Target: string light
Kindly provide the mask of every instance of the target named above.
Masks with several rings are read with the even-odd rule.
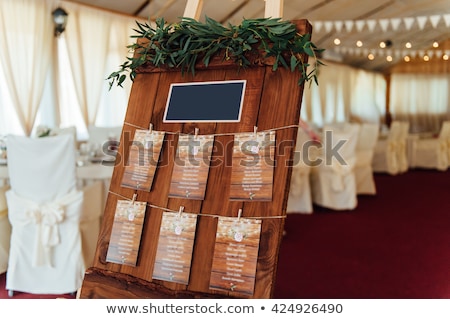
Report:
[[[412,46],[411,42],[407,42],[405,45],[406,48],[411,48]]]
[[[374,60],[375,56],[371,53],[368,55],[368,59],[370,60]]]
[[[448,59],[449,61],[449,55],[445,54],[443,56],[443,60],[447,61]]]
[[[405,56],[404,59],[405,62],[410,62],[410,60],[411,60],[409,56]]]
[[[356,44],[358,47],[362,47],[363,45],[362,41],[359,41],[359,39],[356,43]]]
[[[439,43],[436,41],[433,42],[433,47],[436,48],[440,47],[439,46]]]
[[[386,59],[388,62],[392,62],[393,60],[392,56],[388,55],[386,58]]]
[[[428,55],[424,55],[423,60],[427,62],[430,60],[428,59],[430,59]]]
[[[339,38],[335,38],[334,40],[334,44],[336,45],[340,45],[341,42]]]

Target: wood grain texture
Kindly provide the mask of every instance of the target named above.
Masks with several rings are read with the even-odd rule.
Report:
[[[299,120],[303,88],[297,84],[301,74],[280,68],[273,72],[269,61],[255,61],[254,66],[239,71],[220,60],[213,60],[208,68],[198,68],[195,75],[149,67],[141,69],[133,83],[118,154],[105,209],[93,267],[87,270],[80,296],[86,298],[242,298],[242,295],[231,292],[214,291],[209,288],[218,216],[237,217],[238,210],[242,208],[242,217],[264,217],[262,220],[254,294],[247,298],[271,298],[273,294],[279,251],[283,229],[290,183],[291,167],[287,164],[292,158]],[[171,83],[232,80],[247,79],[241,119],[240,123],[163,123],[163,114]],[[252,132],[255,125],[259,131],[276,129],[274,180],[273,185],[273,200],[264,202],[229,201],[232,163],[233,133]],[[180,206],[184,206],[184,211],[198,214],[192,258],[190,278],[188,285],[152,279],[163,210],[157,207],[178,211]],[[194,134],[195,128],[199,129],[199,134],[221,134],[215,137],[204,200],[168,197],[178,138],[177,133]],[[132,198],[135,192],[138,200],[153,205],[147,208],[142,235],[142,239],[136,267],[105,262],[117,200]],[[151,122],[154,130],[166,132],[159,163],[154,176],[152,189],[148,192],[121,187],[124,165],[136,128],[147,129]],[[311,33],[311,25],[306,20],[295,21],[301,34]],[[282,128],[291,125],[295,127]]]

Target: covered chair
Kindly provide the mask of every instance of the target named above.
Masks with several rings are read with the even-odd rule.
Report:
[[[91,213],[91,205],[86,204],[84,191],[76,188],[76,157],[73,136],[69,134],[62,135],[40,138],[32,138],[17,136],[8,136],[8,166],[11,189],[6,192],[8,214],[12,227],[10,251],[6,281],[6,288],[11,296],[16,291],[44,294],[60,294],[76,292],[81,286],[86,264],[90,262],[84,259],[80,225],[83,218]],[[92,256],[91,251],[84,254]]]
[[[357,200],[356,185],[354,169],[356,161],[356,157],[355,152],[360,128],[359,124],[344,123],[337,126],[324,126],[322,161],[321,165],[313,166],[311,172],[311,187],[313,203],[320,206],[335,210],[348,210],[356,208],[357,204]]]
[[[377,140],[374,150],[372,161],[372,168],[375,173],[387,173],[391,175],[397,175],[400,171],[399,156],[398,156],[400,140],[401,139],[403,127],[401,121],[393,121],[388,132],[387,138],[382,138]]]
[[[53,135],[69,134],[73,136],[75,148],[77,148],[77,130],[76,126],[69,126],[67,127],[61,127],[53,129],[52,128],[52,132],[55,134]]]
[[[310,182],[309,178],[311,167],[308,162],[308,151],[310,148],[308,144],[312,142],[312,141],[308,133],[301,127],[300,127],[297,134],[296,149],[295,149],[291,180],[290,189],[287,205],[287,213],[312,213],[313,209],[310,186]]]
[[[121,134],[122,130],[122,126],[112,127],[105,127],[90,125],[88,128],[89,139],[88,140],[89,144],[95,148],[97,148],[101,150],[104,144],[112,141],[116,141],[116,142],[120,141]]]
[[[414,147],[413,162],[411,163],[411,167],[416,167],[420,168],[433,169],[444,171],[448,169],[450,159],[449,155],[450,149],[450,121],[444,121],[440,131],[438,137],[434,138],[421,138],[414,141]]]
[[[399,173],[403,173],[407,171],[409,167],[408,156],[408,143],[407,143],[409,131],[409,123],[404,121],[401,121],[401,126],[397,149],[398,165]]]
[[[6,272],[7,268],[10,246],[11,226],[8,219],[8,211],[6,201],[5,193],[9,188],[9,186],[0,187],[0,274]]]
[[[355,174],[357,194],[365,194],[372,195],[376,194],[376,188],[373,175],[372,162],[375,146],[377,142],[379,134],[379,125],[374,123],[363,123],[361,126],[357,144],[356,147],[356,153]]]

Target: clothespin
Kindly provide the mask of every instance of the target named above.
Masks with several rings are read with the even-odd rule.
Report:
[[[196,140],[198,136],[199,128],[195,128],[194,135],[194,139]]]
[[[133,196],[132,200],[131,205],[134,205],[135,201],[137,197],[137,193],[134,193]]]
[[[183,213],[184,207],[185,206],[180,206],[178,213],[178,218],[180,218],[182,213]]]
[[[237,219],[239,223],[242,213],[242,209],[239,209],[238,212],[238,216]]]
[[[256,126],[254,126],[254,134],[255,138],[257,135],[258,127]]]
[[[153,129],[153,125],[151,122],[149,125],[149,133],[151,134]]]

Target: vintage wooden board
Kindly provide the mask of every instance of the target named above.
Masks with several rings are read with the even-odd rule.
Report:
[[[208,68],[198,66],[195,75],[149,67],[138,74],[133,83],[118,153],[106,205],[93,266],[87,270],[80,295],[83,298],[272,298],[274,292],[279,250],[284,226],[291,173],[290,162],[293,156],[304,86],[297,86],[300,74],[280,67],[276,72],[272,70],[271,61],[256,61],[254,66],[238,71],[232,61],[211,60]],[[212,271],[218,217],[236,217],[241,208],[243,218],[261,219],[258,254],[252,295],[231,291],[210,289],[210,279]],[[163,123],[163,116],[170,85],[183,82],[239,80],[247,80],[241,121],[237,123]],[[256,125],[258,132],[276,129],[275,150],[275,165],[273,169],[272,200],[263,201],[229,200],[232,171],[233,134],[253,132]],[[181,205],[187,213],[198,214],[188,284],[151,278],[154,271],[164,207],[177,212]],[[202,200],[173,197],[168,197],[179,135],[174,133],[193,134],[197,128],[202,135],[215,134],[205,193]],[[137,200],[148,203],[136,266],[106,262],[106,256],[110,242],[117,202],[125,198],[131,199],[137,193]],[[150,191],[123,187],[121,183],[136,129],[147,129],[151,123],[154,130],[166,132],[159,160]],[[294,21],[300,33],[311,33],[311,26],[307,20]]]

